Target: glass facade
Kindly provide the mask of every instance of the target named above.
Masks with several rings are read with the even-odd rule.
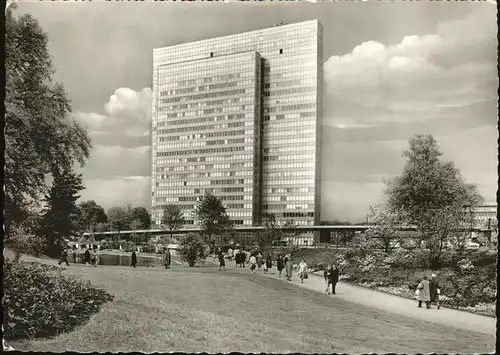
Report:
[[[199,196],[209,191],[222,199],[236,224],[251,225],[259,224],[265,214],[274,213],[279,222],[291,219],[302,225],[319,224],[321,125],[322,53],[322,26],[315,20],[168,47],[154,49],[153,80],[152,189],[153,218],[159,224],[163,204],[178,204],[185,214],[190,225],[195,223],[191,213]]]

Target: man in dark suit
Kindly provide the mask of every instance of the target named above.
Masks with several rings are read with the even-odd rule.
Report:
[[[432,273],[429,283],[430,300],[430,304],[435,303],[437,304],[437,308],[440,309],[439,298],[439,294],[440,292],[438,283],[436,279],[436,275]]]

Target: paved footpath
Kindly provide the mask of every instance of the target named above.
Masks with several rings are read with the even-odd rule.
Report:
[[[422,308],[418,308],[416,300],[411,300],[358,286],[341,282],[338,283],[336,289],[336,295],[327,295],[325,282],[323,277],[312,274],[302,284],[295,271],[292,277],[292,281],[287,281],[284,277],[278,278],[277,270],[273,267],[271,273],[265,274],[261,271],[256,271],[255,275],[274,278],[282,282],[287,282],[295,286],[301,287],[325,294],[325,297],[333,297],[396,314],[420,320],[444,325],[460,329],[463,329],[495,336],[496,332],[496,319],[494,318],[442,307],[439,311],[435,305],[429,310],[425,309],[425,303]]]

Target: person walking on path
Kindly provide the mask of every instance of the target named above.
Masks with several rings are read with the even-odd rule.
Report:
[[[428,282],[427,276],[424,276],[422,281],[419,284],[417,288],[417,293],[418,307],[422,309],[422,302],[426,302],[426,309],[430,309],[430,300],[429,280]]]
[[[239,267],[241,258],[240,251],[237,247],[234,251],[234,257],[236,265],[236,267]]]
[[[436,275],[432,274],[429,282],[430,302],[430,306],[432,303],[436,303],[438,311],[440,308],[439,298],[440,292],[439,285],[436,279]]]
[[[282,271],[284,268],[284,260],[282,255],[278,255],[276,261],[277,265],[277,269],[279,273],[279,277],[281,277]]]
[[[253,254],[250,258],[249,263],[250,261],[250,268],[253,274],[255,273],[256,265],[257,261],[255,256]]]
[[[169,249],[167,247],[165,254],[164,260],[165,268],[168,269],[170,268],[171,262],[171,254]]]
[[[271,268],[272,270],[272,257],[270,251],[267,255],[266,261],[265,265],[266,263],[266,274]]]
[[[92,261],[92,265],[95,267],[97,267],[98,262],[97,247],[94,245],[91,255]]]
[[[292,275],[293,266],[292,265],[291,256],[292,255],[288,254],[285,259],[285,267],[286,277],[287,281],[291,281]]]
[[[73,245],[72,250],[72,254],[75,265],[77,262],[77,249],[76,245]]]
[[[91,247],[89,246],[90,247],[85,247],[84,258],[84,259],[86,266],[89,266],[91,261],[91,257],[89,248]]]
[[[336,284],[338,283],[339,277],[339,271],[337,267],[333,265],[330,265],[324,273],[325,281],[327,285],[326,290],[327,293],[330,294],[329,290],[330,284],[332,287],[332,292],[331,292],[334,296],[336,293]]]
[[[220,272],[223,267],[224,272],[225,270],[226,272],[225,264],[224,253],[223,253],[221,248],[220,247],[218,251],[219,269]]]
[[[231,261],[232,261],[233,257],[233,250],[234,249],[230,248],[229,249],[227,252],[228,260]]]
[[[136,268],[137,260],[137,255],[135,249],[132,253],[131,258],[131,263],[130,267]]]
[[[61,258],[58,263],[59,267],[64,261],[68,267],[69,266],[68,259],[68,249],[69,248],[65,247],[62,252],[61,257]]]
[[[307,274],[307,264],[304,259],[302,259],[298,266],[298,275],[301,280],[301,283],[303,283],[303,280],[308,277]]]
[[[257,265],[259,270],[261,270],[263,263],[262,253],[261,255],[260,251],[257,255]]]

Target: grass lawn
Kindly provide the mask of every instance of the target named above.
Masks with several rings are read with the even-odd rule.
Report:
[[[453,352],[458,353],[487,352],[494,350],[494,339],[482,334],[463,331],[382,312],[294,286],[282,281],[249,273],[249,269],[232,269],[220,273],[216,267],[208,265],[198,268],[175,266],[168,270],[160,268],[145,268],[132,269],[125,267],[101,266],[93,269],[73,264],[66,271],[80,276],[115,295],[114,301],[108,304],[85,325],[70,333],[63,334],[51,339],[26,340],[10,344],[17,350],[47,351],[152,352],[180,351],[189,352],[314,352],[381,353],[392,352],[405,353]]]

